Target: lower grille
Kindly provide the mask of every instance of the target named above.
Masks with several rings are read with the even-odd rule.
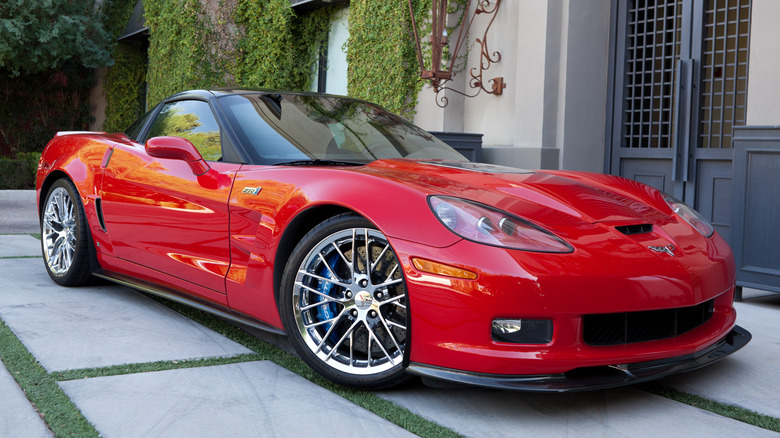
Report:
[[[648,311],[590,315],[584,315],[584,343],[595,346],[617,345],[671,338],[691,330],[701,325],[712,317],[714,305],[714,300],[710,300],[701,304],[689,307]]]

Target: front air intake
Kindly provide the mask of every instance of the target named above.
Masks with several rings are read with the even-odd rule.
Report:
[[[689,307],[648,311],[587,315],[583,316],[583,334],[585,343],[594,346],[617,345],[671,338],[678,336],[703,324],[712,317],[714,306],[714,301],[710,300],[698,305]]]

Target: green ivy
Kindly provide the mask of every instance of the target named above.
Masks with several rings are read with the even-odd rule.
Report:
[[[117,132],[122,131],[128,127],[144,113],[144,85],[147,67],[146,52],[141,46],[133,44],[119,43],[113,51],[114,65],[105,71],[104,88],[106,99],[105,120],[102,129],[107,132]]]
[[[295,16],[288,0],[269,0],[261,3],[251,0],[240,0],[234,15],[237,24],[243,27],[244,34],[239,43],[239,56],[240,60],[238,74],[244,85],[258,87],[288,89],[296,88],[300,79],[295,77],[292,66],[296,62],[293,47],[295,38],[292,27]]]
[[[104,71],[104,90],[106,99],[105,120],[102,127],[103,131],[112,132],[122,131],[143,114],[144,110],[144,84],[147,70],[146,51],[140,44],[134,43],[119,42],[114,45],[112,55],[113,65]],[[103,19],[114,40],[118,39],[122,34],[133,13],[136,0],[106,0],[103,6]]]
[[[408,3],[403,1],[352,0],[350,4],[349,26],[350,34],[347,53],[349,95],[375,102],[408,118],[412,116],[422,84],[419,77],[419,66],[412,34]],[[413,0],[413,6],[418,24],[427,20],[431,6],[431,0]]]
[[[341,7],[332,6],[305,13],[297,13],[290,5],[289,0],[222,0],[218,12],[205,13],[197,0],[149,0],[144,4],[151,35],[148,74],[150,104],[154,103],[175,92],[193,88],[221,86],[237,86],[299,90],[309,90],[320,46],[326,41],[333,16]],[[375,102],[408,117],[413,113],[417,95],[422,86],[411,32],[408,5],[402,1],[351,0],[350,9],[350,38],[347,45],[349,94]],[[431,0],[413,0],[418,22],[425,23],[429,14]]]
[[[312,66],[316,63],[320,44],[327,40],[331,18],[336,8],[332,7],[321,8],[309,13],[298,15],[290,6],[289,0],[271,0],[264,2],[249,0],[240,0],[234,15],[236,23],[243,29],[243,34],[238,43],[238,68],[237,75],[242,86],[297,90],[306,90],[311,86]]]
[[[204,24],[205,19],[199,0],[148,0],[144,2],[146,23],[150,31],[149,64],[147,79],[149,86],[149,103],[153,105],[171,94],[189,89],[209,86],[208,80],[212,74],[212,68],[204,43],[212,38],[210,28]]]

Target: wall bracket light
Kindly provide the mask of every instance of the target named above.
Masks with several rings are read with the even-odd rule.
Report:
[[[420,71],[420,77],[424,80],[429,80],[436,94],[436,104],[443,108],[449,103],[446,96],[439,94],[446,89],[467,97],[476,97],[481,91],[494,95],[501,95],[506,85],[503,77],[496,77],[488,80],[489,89],[483,77],[484,72],[489,69],[491,65],[501,61],[501,55],[497,50],[491,53],[488,47],[488,33],[494,22],[501,4],[501,0],[477,0],[475,9],[473,14],[468,14],[472,7],[472,0],[468,0],[464,10],[465,15],[453,48],[448,39],[446,25],[448,0],[432,0],[431,35],[432,64],[430,69],[426,69],[418,29],[414,15],[412,0],[407,0],[410,12]],[[470,29],[476,17],[481,15],[490,17],[482,37],[475,39],[477,45],[480,49],[480,59],[478,67],[474,67],[469,70],[469,85],[474,91],[465,93],[447,86],[456,74],[453,70],[458,55],[466,40]],[[444,54],[448,44],[451,50],[448,65],[443,61]]]

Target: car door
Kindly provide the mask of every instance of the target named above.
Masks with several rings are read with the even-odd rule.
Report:
[[[148,155],[143,144],[115,147],[106,168],[101,194],[106,228],[111,237],[116,257],[149,269],[143,270],[157,282],[170,285],[225,305],[225,277],[230,261],[228,230],[228,202],[234,177],[241,164],[222,162],[222,139],[220,126],[208,102],[197,100],[178,100],[164,105],[151,123],[146,139],[161,136],[173,136],[185,138],[192,142],[208,165],[209,171],[199,176],[186,160],[167,158],[155,158]]]

